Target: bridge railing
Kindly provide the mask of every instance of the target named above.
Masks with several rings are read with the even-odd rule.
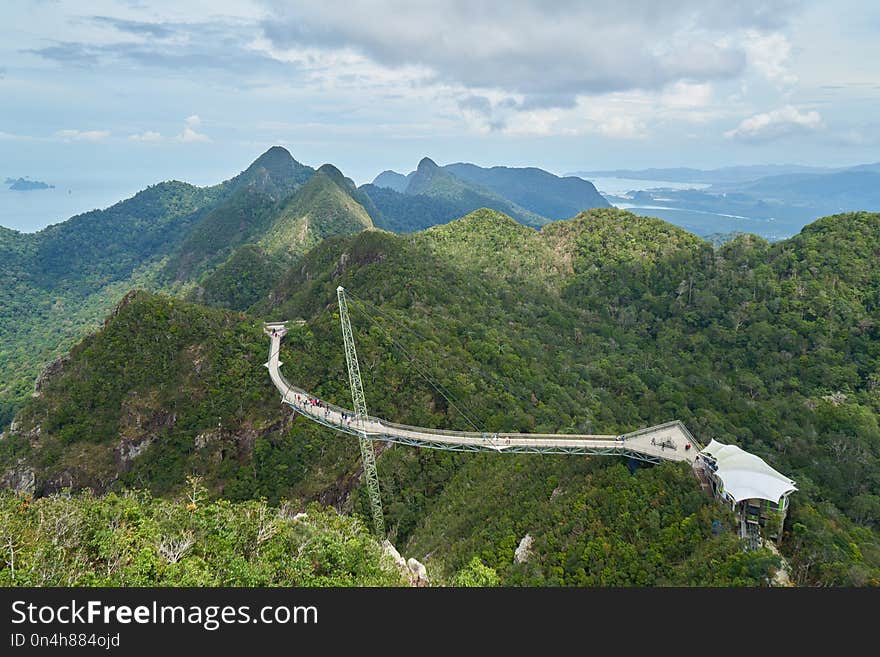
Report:
[[[364,422],[338,422],[329,420],[332,414],[354,418],[354,412],[350,409],[322,400],[320,406],[314,406],[309,403],[311,399],[320,399],[301,388],[291,385],[279,371],[278,375],[286,391],[285,401],[294,405],[299,412],[321,419],[323,423],[356,431],[360,428],[367,429],[372,425],[410,433],[424,433],[429,430],[430,434],[459,438],[466,438],[490,440],[511,438],[526,439],[554,438],[564,439],[570,435],[551,434],[525,434],[517,432],[481,432],[431,428],[427,430],[423,427],[393,422],[370,415],[366,417]],[[570,434],[571,439],[588,439],[607,440],[616,438],[616,435],[582,434]],[[300,400],[297,404],[297,394]],[[325,412],[325,407],[329,412]]]

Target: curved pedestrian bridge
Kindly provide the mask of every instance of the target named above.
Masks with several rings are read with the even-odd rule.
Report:
[[[282,401],[310,420],[339,432],[362,438],[448,451],[564,454],[618,455],[653,463],[664,461],[683,461],[693,464],[701,448],[681,421],[677,420],[619,435],[462,432],[404,425],[371,416],[357,418],[352,410],[330,404],[291,384],[281,375],[279,355],[280,344],[287,330],[286,323],[267,323],[264,328],[270,339],[269,360],[265,365],[268,369],[273,383],[281,394]]]

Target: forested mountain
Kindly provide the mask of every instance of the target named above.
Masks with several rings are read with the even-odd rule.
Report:
[[[407,185],[402,195],[417,199],[400,198],[401,194],[390,187],[381,188],[374,183],[361,188],[374,202],[382,215],[375,220],[376,225],[400,232],[410,232],[448,221],[483,207],[503,212],[524,224],[536,227],[546,224],[550,219],[523,207],[486,187],[459,178],[437,164],[426,156],[420,161],[416,170],[406,177]],[[432,210],[430,215],[420,212],[420,208],[431,208],[438,203],[438,208]],[[431,216],[432,223],[428,223],[427,216]],[[394,179],[393,186],[400,180]],[[373,191],[377,189],[381,191],[377,194]]]
[[[314,174],[314,169],[296,162],[287,150],[277,146],[271,148],[243,172],[226,184],[233,189],[226,199],[208,212],[188,234],[181,244],[171,244],[175,255],[165,267],[164,274],[176,281],[189,281],[226,259],[236,247],[260,239],[276,219],[280,204],[305,183]]]
[[[317,172],[283,207],[258,242],[269,254],[282,253],[288,256],[299,256],[328,236],[353,234],[372,227],[372,221],[366,210],[354,197],[357,191],[353,184],[346,180],[340,171],[331,165],[325,164]]]
[[[705,443],[713,438],[741,445],[798,481],[781,547],[796,583],[865,585],[880,582],[880,274],[875,265],[880,246],[880,214],[857,213],[820,219],[794,238],[771,245],[752,236],[739,236],[718,248],[664,222],[604,208],[534,230],[496,212],[485,209],[444,226],[403,237],[375,230],[325,239],[303,256],[246,312],[215,310],[144,292],[128,296],[101,331],[83,341],[44,383],[0,443],[0,472],[9,486],[33,483],[39,493],[86,486],[99,491],[135,486],[162,496],[179,492],[188,473],[200,472],[212,493],[229,499],[316,500],[356,513],[367,509],[360,483],[357,444],[284,411],[262,365],[268,346],[262,320],[304,318],[284,340],[282,356],[286,378],[332,402],[351,405],[334,299],[337,284],[350,290],[369,411],[384,418],[426,426],[466,428],[465,414],[483,430],[617,432],[679,418]],[[449,579],[477,559],[506,584],[764,584],[778,561],[767,551],[743,552],[732,532],[713,532],[713,519],[726,526],[730,518],[701,491],[686,467],[669,464],[630,471],[616,458],[456,454],[394,446],[377,459],[393,542]],[[514,562],[513,552],[526,533],[535,540],[527,562]],[[426,373],[458,400],[455,408],[420,376]]]
[[[391,170],[386,170],[377,175],[371,183],[377,187],[390,189],[397,192],[404,193],[408,184],[410,175],[409,177]]]
[[[360,188],[329,163],[317,170],[296,161],[286,149],[276,146],[265,152],[238,176],[212,187],[201,188],[175,181],[159,183],[108,209],[86,213],[33,234],[23,234],[0,227],[0,429],[7,424],[32,390],[39,371],[96,326],[125,292],[134,287],[177,295],[209,305],[243,310],[269,293],[277,273],[327,236],[354,233],[374,226],[397,232],[410,232],[449,222],[483,206],[502,211],[529,225],[540,226],[549,220],[487,187],[460,179],[426,158],[409,177],[386,171],[381,180],[408,193],[371,185]],[[505,179],[503,192],[534,201],[532,183],[523,179],[521,190]],[[547,195],[538,199],[549,204],[568,183],[551,176]],[[577,202],[569,207],[571,216],[582,209]]]
[[[439,167],[429,158],[424,158],[416,170],[405,176],[393,171],[384,171],[370,184],[360,188],[373,202],[379,213],[372,218],[377,226],[395,232],[413,232],[448,222],[483,207],[506,213],[526,225],[538,227],[553,219],[569,218],[586,209],[611,206],[590,182],[576,177],[561,178],[538,168],[491,167],[487,169],[463,162]]]
[[[475,209],[454,199],[436,198],[421,194],[413,195],[397,192],[390,188],[369,184],[360,186],[359,191],[370,200],[376,211],[372,216],[375,226],[396,233],[411,233],[454,220]]]
[[[296,161],[286,149],[273,146],[239,175],[214,187],[200,188],[176,181],[159,183],[105,210],[90,212],[30,235],[2,229],[0,235],[0,427],[5,426],[32,389],[39,370],[95,327],[132,286],[184,295],[215,305],[247,307],[270,290],[277,272],[327,235],[347,234],[373,225],[357,197],[372,208],[371,202],[333,166],[325,165],[319,172]]]
[[[64,351],[102,318],[133,284],[146,285],[160,261],[168,256],[211,207],[230,195],[230,184],[201,189],[179,182],[167,182],[155,185],[105,210],[83,214],[34,234],[21,234],[5,230],[0,241],[0,427],[8,422],[17,406],[33,389],[33,381],[42,366]]]
[[[0,524],[4,536],[19,539],[11,546],[14,562],[6,560],[0,570],[0,586],[143,586],[402,586],[409,582],[388,558],[383,558],[380,544],[355,517],[340,516],[331,509],[314,504],[302,509],[288,505],[272,507],[259,500],[236,503],[207,499],[197,479],[190,478],[187,492],[176,499],[153,498],[148,493],[132,491],[99,497],[85,493],[26,500],[7,491],[0,491]]]
[[[469,163],[456,163],[442,167],[458,178],[487,188],[529,210],[545,217],[556,219],[570,218],[582,211],[593,208],[610,207],[609,203],[598,192],[592,183],[576,176],[559,177],[541,169],[532,167],[520,168],[498,166],[485,169]]]

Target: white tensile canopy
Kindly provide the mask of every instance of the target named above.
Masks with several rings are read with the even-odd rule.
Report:
[[[714,440],[700,453],[711,457],[717,467],[715,474],[723,483],[725,493],[736,502],[755,498],[768,500],[778,504],[783,496],[797,490],[795,482],[774,469],[759,457],[749,453],[734,445],[725,445]]]

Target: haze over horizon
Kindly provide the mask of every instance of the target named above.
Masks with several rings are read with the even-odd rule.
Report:
[[[880,43],[880,6],[864,0],[781,2],[771,12],[760,2],[729,3],[680,0],[660,5],[640,0],[547,6],[540,2],[446,3],[445,9],[402,3],[349,2],[344,11],[318,3],[253,0],[246,2],[90,2],[29,0],[2,9],[0,84],[0,175],[53,181],[58,178],[123,179],[135,189],[171,177],[205,186],[234,175],[273,144],[285,145],[299,161],[315,166],[330,161],[360,184],[386,169],[409,172],[425,154],[440,164],[463,161],[484,165],[537,166],[559,174],[576,170],[676,167],[714,168],[734,165],[784,163],[840,167],[880,160]]]

